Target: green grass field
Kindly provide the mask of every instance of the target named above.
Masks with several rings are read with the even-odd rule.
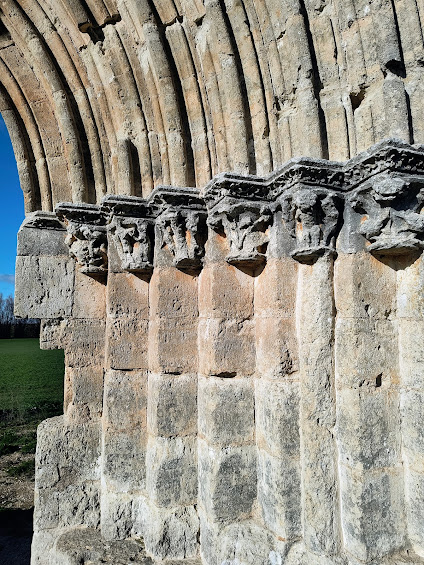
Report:
[[[11,420],[17,420],[42,419],[62,412],[64,377],[64,355],[62,350],[43,351],[39,349],[39,339],[1,339],[0,344],[0,421]]]
[[[34,456],[36,445],[36,427],[44,419],[63,413],[64,363],[64,353],[58,350],[46,351],[39,350],[39,339],[0,339],[0,469],[4,470],[8,476],[18,481],[24,478],[32,480],[34,473]],[[17,453],[21,458],[11,463],[1,463],[4,458]],[[7,507],[14,507],[15,500],[2,500]]]

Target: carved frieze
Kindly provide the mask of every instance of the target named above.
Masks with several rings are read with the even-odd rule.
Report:
[[[108,196],[102,201],[102,207],[108,214],[108,231],[112,238],[120,260],[122,270],[137,273],[144,273],[149,274],[153,269],[154,235],[154,221],[146,200],[136,197]]]
[[[255,268],[264,264],[266,260],[266,252],[269,239],[269,229],[273,220],[272,206],[267,199],[267,188],[259,178],[255,180],[246,178],[241,182],[239,178],[231,175],[220,175],[205,188],[205,197],[208,207],[208,224],[214,231],[224,234],[228,241],[229,252],[226,258],[227,262],[238,267]]]
[[[384,173],[371,179],[348,196],[350,203],[356,212],[363,214],[358,230],[370,242],[366,249],[373,254],[387,254],[398,255],[424,249],[424,216],[420,213],[423,207],[424,197],[424,179],[413,176],[400,176]]]
[[[311,262],[322,255],[335,253],[335,245],[340,219],[340,198],[335,192],[317,188],[306,187],[301,185],[297,189],[285,192],[280,198],[282,217],[290,234],[295,241],[295,249],[291,252],[292,257],[301,262]]]
[[[101,275],[107,273],[108,264],[107,245],[107,229],[105,225],[105,221],[99,207],[82,204],[59,204],[56,208],[56,214],[66,226],[67,234],[65,241],[69,248],[70,255],[75,258],[83,273],[93,275]]]
[[[156,240],[160,248],[167,248],[173,257],[173,265],[179,269],[188,272],[197,271],[202,268],[207,235],[206,222],[206,211],[204,203],[196,189],[187,188],[181,189],[174,189],[166,187],[158,187],[149,198],[149,203],[156,215]]]

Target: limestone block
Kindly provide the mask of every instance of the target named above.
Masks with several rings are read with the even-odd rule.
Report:
[[[200,318],[198,330],[200,359],[199,357],[199,371],[201,375],[229,376],[242,375],[247,376],[255,373],[255,355],[254,324],[252,320],[245,320],[239,321],[214,318],[206,319]]]
[[[38,531],[51,529],[59,526],[59,493],[53,488],[47,488],[43,489],[36,489],[35,493],[34,508],[34,530]]]
[[[106,285],[101,281],[82,273],[78,265],[75,270],[75,287],[74,302],[71,315],[75,318],[84,318],[103,319],[105,315]]]
[[[150,315],[153,319],[158,317],[175,318],[186,317],[193,318],[197,318],[198,314],[197,297],[197,279],[174,268],[156,269],[153,274],[150,282],[149,291],[149,295]]]
[[[401,469],[377,469],[373,471],[357,471],[341,464],[342,504],[342,523],[345,545],[348,552],[361,561],[380,559],[402,547],[405,542],[405,520],[403,500],[403,478]]]
[[[401,415],[399,415],[399,420],[401,417],[403,437],[402,437],[403,447],[412,461],[416,458],[424,462],[424,430],[423,426],[424,416],[424,392],[414,390],[403,392],[401,396]]]
[[[67,317],[71,315],[73,301],[74,279],[74,262],[68,257],[28,256],[18,256],[16,262],[15,316],[25,318],[56,318]]]
[[[228,523],[248,517],[251,513],[257,490],[257,482],[256,467],[257,463],[256,448],[252,446],[216,448],[210,446],[203,440],[199,440],[198,446],[199,452],[199,503],[207,514],[209,519],[215,522]]]
[[[199,433],[207,440],[208,444],[229,445],[237,445],[254,442],[255,428],[255,411],[253,383],[251,379],[242,379],[207,377],[199,377],[198,408],[200,416],[199,421]]]
[[[401,374],[403,386],[420,390],[424,390],[424,360],[422,354],[422,344],[424,341],[424,321],[420,320],[402,319],[398,321],[399,332],[398,336],[399,342],[399,359],[401,366]]]
[[[294,383],[261,379],[255,379],[255,412],[257,445],[275,455],[282,455],[290,457],[295,457],[299,455],[300,448],[299,425],[299,383]]]
[[[65,394],[66,416],[68,421],[72,419],[78,421],[76,414],[72,415],[72,412],[78,409],[78,415],[81,416],[85,413],[87,421],[100,417],[102,413],[103,393],[103,371],[101,367],[86,367],[82,368],[76,367],[69,367],[65,369]]]
[[[133,429],[137,429],[141,436],[147,425],[147,373],[143,371],[130,371],[126,372],[122,371],[109,370],[105,372],[104,383],[104,425],[105,429],[109,429],[115,433]]]
[[[105,541],[101,536],[98,530],[91,528],[74,528],[60,533],[51,552],[50,560],[45,560],[42,565],[75,565],[88,564],[127,565],[131,563],[142,565],[153,565],[152,559],[146,555],[145,549],[142,543],[137,540],[113,541]]]
[[[423,529],[424,517],[424,474],[421,468],[421,472],[416,472],[410,468],[406,473],[405,488],[407,493],[406,510],[408,522],[408,532],[411,543],[416,550],[418,554],[422,555],[424,548],[424,533]]]
[[[397,312],[398,318],[420,321],[424,319],[424,295],[423,291],[424,283],[424,263],[421,256],[411,265],[397,271]]]
[[[196,502],[197,492],[197,458],[196,439],[191,437],[176,437],[172,438],[150,437],[148,443],[146,463],[147,471],[146,487],[150,497],[157,507],[187,506]]]
[[[35,471],[36,488],[46,488],[55,486],[59,489],[63,485],[70,483],[75,484],[81,481],[94,481],[100,479],[100,427],[98,423],[86,424],[74,424],[70,426],[65,425],[63,416],[47,419],[39,425],[37,433],[37,445]]]
[[[338,392],[337,399],[337,433],[340,461],[345,465],[363,470],[382,467],[389,467],[397,464],[401,457],[401,437],[400,430],[399,393],[374,387],[370,390],[365,386],[358,389],[345,389]]]
[[[223,526],[219,527],[211,521],[210,516],[199,505],[198,509],[200,524],[200,552],[202,560],[206,565],[221,565],[219,557],[220,540],[219,536]]]
[[[291,319],[275,317],[255,317],[256,351],[256,366],[258,375],[273,378],[285,377],[291,375],[299,370],[298,352],[298,348],[295,325],[295,321]]]
[[[119,317],[123,316],[136,317],[139,319],[148,319],[149,315],[148,292],[149,294],[149,283],[140,276],[130,273],[109,273],[107,285],[107,312],[109,316],[114,316]]]
[[[27,224],[30,220],[33,214],[29,214],[18,232],[17,245],[17,256],[61,256],[68,257],[69,251],[65,241],[66,231],[63,229],[45,229],[37,227],[29,227]]]
[[[63,349],[63,338],[66,331],[67,320],[59,319],[48,319],[41,321],[40,336],[40,349],[45,350]]]
[[[105,491],[104,493],[102,489],[101,502],[101,531],[102,537],[106,540],[122,540],[130,536],[133,524],[132,494],[122,493],[116,493],[110,490]]]
[[[244,319],[253,316],[253,282],[252,277],[233,266],[220,263],[210,263],[205,266],[199,278],[199,310],[202,317],[209,318],[223,318]]]
[[[301,510],[299,503],[301,499],[301,487],[300,464],[299,459],[276,457],[263,450],[258,450],[258,502],[265,525],[277,536],[286,540],[296,539],[302,535]]]
[[[145,502],[139,506],[138,510],[142,515],[141,520],[143,523],[142,527],[146,549],[155,559],[184,559],[197,556],[198,552],[199,519],[194,506],[181,507],[176,509],[163,509],[157,508],[154,504]]]
[[[306,548],[312,552],[322,555],[334,555],[340,550],[339,525],[338,481],[337,454],[332,427],[328,427],[325,413],[321,417],[321,421],[313,412],[312,416],[303,408],[309,401],[302,399],[301,418],[302,455],[301,459],[302,473],[302,483],[303,533]]]
[[[161,436],[165,437],[176,436],[184,436],[197,433],[197,375],[159,375],[151,373],[149,377],[148,390],[148,421],[149,433],[153,436]]]
[[[193,373],[197,371],[197,324],[190,318],[185,317],[183,318],[161,318],[150,321],[149,330],[149,367],[152,372],[177,373]]]
[[[51,530],[34,531],[31,547],[31,565],[50,565],[49,562],[50,553],[52,549],[57,538],[57,531],[53,529]]]
[[[112,431],[104,432],[103,448],[102,455],[102,478],[108,489],[113,489],[119,492],[127,492],[133,490],[139,490],[145,488],[146,472],[146,439],[142,429],[134,429],[121,432],[116,432]]]
[[[252,521],[244,521],[226,527],[220,535],[220,557],[219,561],[220,565],[276,565],[284,563],[284,543],[277,541],[269,531]]]
[[[90,367],[95,366],[104,367],[105,341],[105,329],[106,325],[104,320],[92,320],[70,319],[64,337],[65,361],[66,366],[71,367]]]
[[[294,317],[295,310],[297,279],[298,263],[291,258],[282,258],[280,259],[268,259],[267,264],[263,271],[259,276],[255,278],[255,293],[254,300],[255,314],[264,317],[275,317],[287,319]]]
[[[385,265],[370,254],[365,252],[360,254],[350,255],[339,255],[335,264],[335,299],[338,316],[349,318],[355,317],[380,319],[385,320],[394,318],[396,314],[396,271]]]
[[[71,484],[59,492],[59,525],[63,527],[83,525],[89,527],[97,528],[100,523],[100,481],[92,483],[86,481],[82,484]]]
[[[126,317],[114,318],[109,317],[107,324],[107,338],[106,353],[110,367],[114,369],[122,370],[141,369],[147,369],[148,364],[147,357],[147,337],[149,322],[146,320]]]
[[[335,356],[337,360],[336,371],[336,387],[360,388],[364,386],[373,388],[381,386],[385,389],[399,383],[398,349],[397,338],[393,322],[386,320],[374,320],[357,318],[347,319],[339,318],[336,322]]]

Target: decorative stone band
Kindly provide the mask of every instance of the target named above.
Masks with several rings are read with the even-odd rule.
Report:
[[[293,159],[268,178],[223,174],[216,176],[201,192],[193,188],[157,187],[147,199],[135,197],[107,196],[100,206],[81,204],[60,204],[56,209],[57,216],[67,227],[70,252],[82,266],[82,271],[93,276],[107,271],[107,231],[113,239],[121,262],[121,270],[149,273],[153,270],[154,245],[168,249],[177,268],[194,273],[202,268],[208,226],[227,238],[229,251],[226,261],[239,267],[254,268],[265,264],[271,227],[280,211],[283,224],[293,242],[292,257],[301,262],[312,262],[322,255],[336,253],[336,242],[348,208],[356,213],[353,230],[364,238],[364,248],[375,254],[399,254],[421,251],[424,246],[424,147],[411,146],[401,141],[391,140],[379,144],[364,153],[345,163],[306,159]]]

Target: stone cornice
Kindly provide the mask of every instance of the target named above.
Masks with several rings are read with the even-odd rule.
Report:
[[[338,163],[314,159],[293,159],[267,178],[226,173],[217,175],[203,190],[159,186],[146,199],[128,196],[106,196],[100,206],[84,204],[59,204],[56,209],[57,217],[68,230],[67,242],[73,255],[87,274],[96,274],[107,270],[107,252],[106,231],[114,237],[124,270],[135,272],[150,272],[153,268],[153,245],[169,250],[176,268],[196,273],[202,267],[207,235],[206,224],[213,230],[225,236],[228,242],[228,262],[239,267],[255,268],[265,262],[270,231],[277,212],[281,213],[283,225],[293,241],[292,257],[301,262],[311,262],[324,254],[335,253],[337,239],[344,217],[344,209],[347,205],[357,213],[357,222],[352,229],[363,238],[364,248],[375,254],[401,254],[424,249],[424,217],[421,213],[424,199],[424,146],[412,146],[397,140],[389,140],[380,143],[345,163]],[[51,215],[41,212],[27,220],[47,229],[54,219]]]

